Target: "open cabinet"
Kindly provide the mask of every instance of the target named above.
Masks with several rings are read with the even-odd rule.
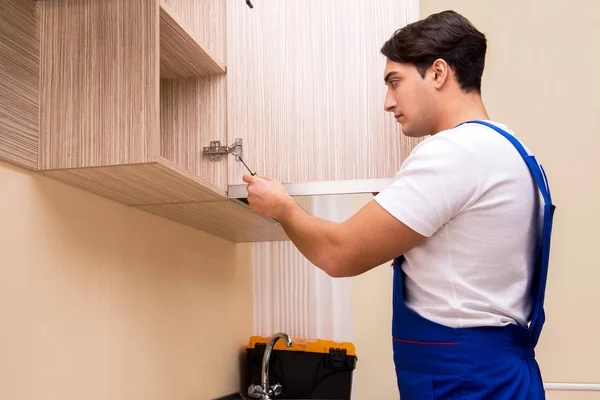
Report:
[[[0,141],[0,157],[34,170],[44,175],[137,208],[236,242],[288,240],[279,224],[257,215],[245,203],[244,166],[233,156],[212,157],[203,150],[218,141],[222,147],[241,142],[244,160],[260,174],[278,179],[296,196],[380,191],[392,178],[416,142],[403,137],[393,117],[384,113],[383,57],[378,50],[396,29],[417,18],[417,11],[399,7],[394,0],[300,0],[296,1],[256,0],[252,9],[245,0],[59,0],[29,1],[6,0],[11,21],[25,21],[1,27],[0,33],[21,44],[10,51],[28,52],[9,56],[22,61],[23,71],[0,67],[0,72],[7,71],[27,83],[26,90],[12,83],[16,95],[0,99],[4,108],[19,107],[23,123],[8,121],[8,140]],[[10,98],[21,99],[25,104],[13,102]]]
[[[202,155],[202,148],[215,140],[226,140],[225,2],[221,0],[199,1],[175,0],[122,0],[100,1],[76,0],[48,0],[39,3],[41,27],[40,132],[39,170],[42,174],[115,200],[234,241],[282,240],[287,239],[280,226],[252,212],[246,205],[227,199],[227,163],[215,163]]]

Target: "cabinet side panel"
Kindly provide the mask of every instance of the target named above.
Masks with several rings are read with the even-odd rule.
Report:
[[[0,160],[6,161],[21,167],[37,169],[39,120],[39,26],[35,0],[1,0],[0,5]]]
[[[41,74],[40,169],[115,165],[146,162],[159,155],[159,63],[158,0],[49,0],[41,2]]]

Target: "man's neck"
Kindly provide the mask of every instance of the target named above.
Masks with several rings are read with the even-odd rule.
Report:
[[[450,129],[463,122],[475,119],[486,120],[490,119],[480,95],[477,93],[470,93],[448,99],[441,108],[438,120],[439,121],[434,130],[434,134],[446,130]]]

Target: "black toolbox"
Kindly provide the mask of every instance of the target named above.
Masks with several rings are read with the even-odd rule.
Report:
[[[355,346],[348,342],[339,343],[327,340],[293,339],[293,345],[289,348],[285,346],[284,340],[280,339],[276,342],[270,357],[269,376],[269,385],[281,384],[284,392],[275,399],[330,399],[343,400],[350,399],[352,387],[352,377],[357,361]],[[251,385],[261,385],[261,371],[264,352],[269,339],[258,336],[252,336],[246,350],[247,360],[247,388]]]

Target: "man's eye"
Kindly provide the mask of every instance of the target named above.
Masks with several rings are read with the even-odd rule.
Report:
[[[393,80],[391,81],[390,82],[390,83],[392,87],[392,88],[396,89],[399,83],[399,81],[397,80]]]

